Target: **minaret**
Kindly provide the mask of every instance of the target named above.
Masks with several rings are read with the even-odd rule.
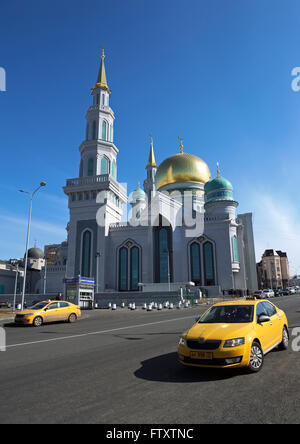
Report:
[[[88,109],[86,117],[86,135],[85,140],[80,147],[81,159],[79,175],[81,177],[109,174],[116,180],[117,172],[116,158],[118,153],[118,149],[114,144],[114,123],[115,117],[113,111],[110,107],[109,102],[111,92],[107,83],[104,59],[106,57],[102,48],[101,62],[99,72],[96,83],[92,89],[93,103]]]
[[[94,277],[97,281],[98,290],[105,290],[105,266],[104,262],[106,247],[106,240],[111,225],[121,221],[123,213],[123,206],[127,201],[127,194],[125,189],[117,180],[117,159],[118,149],[114,143],[113,127],[115,118],[113,111],[110,107],[109,102],[111,92],[107,82],[104,61],[105,55],[102,49],[101,62],[98,77],[92,90],[93,104],[89,107],[86,117],[87,122],[85,139],[79,147],[81,158],[78,178],[68,179],[64,191],[69,199],[70,218],[68,236],[68,246],[67,277],[72,277],[80,275],[86,277]]]
[[[156,192],[155,177],[157,169],[157,165],[155,160],[153,144],[153,139],[151,135],[150,138],[150,151],[149,156],[148,163],[146,167],[147,173],[147,177],[145,181],[144,182],[144,190],[147,196],[148,202],[150,203],[152,198],[154,197]]]

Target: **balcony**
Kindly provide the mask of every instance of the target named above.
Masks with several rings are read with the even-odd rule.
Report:
[[[67,188],[72,187],[83,187],[96,184],[102,184],[106,182],[109,182],[110,176],[109,174],[106,174],[102,175],[88,177],[84,177],[71,179],[67,179],[66,186]]]
[[[109,190],[113,192],[117,196],[121,199],[122,202],[127,202],[127,196],[126,189],[120,184],[109,174],[103,174],[103,175],[80,177],[80,178],[67,179],[64,189],[65,194],[69,195],[75,193],[79,193],[93,191],[98,192],[104,190]]]

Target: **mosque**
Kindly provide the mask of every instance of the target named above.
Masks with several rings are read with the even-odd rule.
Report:
[[[146,172],[143,187],[139,186],[128,197],[126,188],[118,181],[117,147],[114,142],[114,113],[110,105],[111,92],[107,82],[104,51],[102,51],[100,70],[92,92],[93,102],[86,113],[86,135],[79,148],[81,158],[78,177],[67,180],[63,191],[68,197],[70,217],[67,229],[68,233],[65,276],[70,279],[79,276],[95,279],[96,293],[150,291],[174,291],[187,284],[200,288],[210,296],[238,290],[244,293],[257,290],[256,264],[251,213],[237,214],[238,203],[234,198],[234,190],[232,184],[222,176],[218,166],[217,175],[213,180],[208,165],[198,155],[187,153],[180,137],[178,152],[164,160],[159,166],[156,162],[154,144],[151,136],[149,157],[145,155]],[[130,214],[125,222],[123,212],[129,202],[131,209]]]

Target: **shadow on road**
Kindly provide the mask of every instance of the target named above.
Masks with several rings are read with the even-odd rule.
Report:
[[[141,362],[141,368],[134,373],[136,377],[144,380],[165,382],[172,383],[180,383],[203,382],[229,379],[241,375],[245,375],[245,371],[241,369],[227,369],[201,368],[185,367],[177,361],[177,353],[169,353],[167,354],[158,356]]]

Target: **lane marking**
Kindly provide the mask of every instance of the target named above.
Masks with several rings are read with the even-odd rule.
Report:
[[[167,320],[162,321],[158,321],[150,323],[133,325],[129,326],[94,332],[79,334],[75,335],[56,338],[49,339],[45,340],[35,341],[24,343],[15,344],[9,345],[6,346],[6,349],[13,348],[30,345],[45,343],[60,341],[70,339],[80,338],[89,336],[96,335],[113,332],[132,328],[136,328],[148,326],[155,325],[163,323],[189,319],[194,318],[196,317],[194,316],[190,316],[188,317],[184,317]]]

